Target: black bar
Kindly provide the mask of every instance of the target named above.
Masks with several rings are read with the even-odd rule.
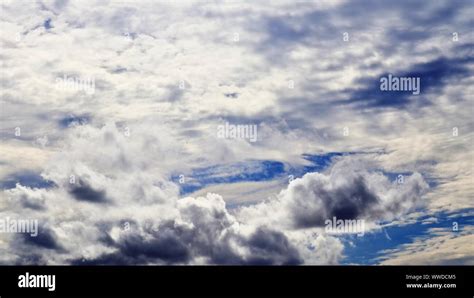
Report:
[[[186,296],[190,297],[205,296],[209,297],[242,296],[270,297],[327,296],[372,296],[383,297],[402,295],[406,297],[473,297],[474,290],[473,266],[303,266],[299,267],[287,266],[278,267],[228,266],[77,266],[2,266],[0,270],[0,297],[40,296],[49,297],[81,296],[86,297],[94,296],[135,297],[150,295],[159,296]],[[55,291],[50,291],[46,288],[18,288],[19,276],[27,272],[31,275],[55,274]],[[457,288],[423,288],[419,289],[407,288],[407,283],[455,284]],[[430,276],[429,280],[419,280],[407,279],[407,275],[414,276]],[[433,280],[431,276],[444,274],[446,279]]]

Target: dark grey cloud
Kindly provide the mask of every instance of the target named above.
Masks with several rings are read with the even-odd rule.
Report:
[[[58,122],[61,127],[64,128],[77,125],[83,125],[87,124],[91,121],[91,117],[89,114],[79,115],[69,114],[69,115],[62,117]]]
[[[314,184],[310,191],[314,194],[314,199],[319,201],[322,208],[316,212],[315,208],[307,208],[300,205],[293,205],[291,210],[297,227],[305,227],[324,226],[325,220],[330,219],[334,216],[339,219],[358,219],[368,216],[373,206],[379,203],[380,200],[376,194],[368,188],[366,177],[361,175],[354,178],[350,183],[344,184],[337,188],[333,189],[327,189]]]
[[[49,226],[45,225],[40,222],[38,226],[37,235],[25,233],[20,234],[20,233],[13,235],[12,241],[8,242],[8,251],[14,254],[14,255],[8,262],[0,261],[0,265],[18,265],[22,266],[27,265],[47,265],[50,261],[49,256],[52,254],[58,255],[67,253],[67,251],[60,242],[56,234]]]
[[[168,222],[159,226],[157,231],[148,231],[145,237],[131,231],[122,239],[111,246],[118,250],[113,253],[105,254],[93,259],[80,259],[72,260],[71,264],[82,265],[101,265],[164,264],[194,264],[198,258],[206,258],[210,264],[231,265],[295,265],[304,263],[298,251],[282,232],[271,230],[263,227],[259,228],[247,238],[241,235],[231,234],[219,239],[214,235],[206,234],[198,230],[189,230],[174,226],[175,222]],[[244,256],[233,249],[231,243],[237,244],[242,248],[248,250],[249,254]]]
[[[48,226],[40,223],[38,227],[37,235],[23,234],[17,234],[9,244],[9,250],[15,253],[15,258],[11,261],[17,265],[44,265],[48,264],[48,254],[52,253],[57,254],[65,254],[67,252],[63,246],[59,241],[57,236],[53,230]]]
[[[271,230],[267,228],[259,228],[248,240],[248,245],[251,252],[251,257],[247,260],[247,264],[258,265],[272,265],[276,263],[284,265],[295,265],[303,263],[303,261],[295,247],[291,244],[285,235],[280,232]]]
[[[182,89],[180,89],[176,86],[171,86],[167,87],[169,88],[166,95],[162,98],[166,101],[169,102],[177,102],[181,100],[184,96],[185,95],[185,91]]]
[[[392,218],[421,206],[421,197],[427,191],[428,186],[420,174],[414,174],[407,177],[402,185],[391,181],[381,173],[363,168],[362,164],[343,160],[335,165],[328,172],[329,176],[318,174],[308,174],[295,184],[290,186],[286,194],[290,200],[288,205],[296,227],[300,228],[305,227],[324,226],[324,220],[335,218],[340,219],[364,219],[372,221],[381,221]]]
[[[129,70],[127,68],[123,67],[117,67],[109,71],[112,72],[110,73],[117,74],[125,73]]]
[[[80,179],[76,184],[72,184],[68,192],[76,199],[80,201],[84,201],[94,203],[107,203],[106,192],[103,190],[97,190],[93,188],[86,182]]]
[[[111,236],[101,237],[109,247],[117,249],[112,253],[104,254],[92,259],[83,259],[70,260],[74,264],[191,264],[206,261],[206,263],[228,265],[243,265],[258,264],[262,265],[285,264],[299,264],[303,262],[296,247],[292,244],[282,232],[263,227],[258,227],[248,235],[243,234],[235,229],[236,221],[218,201],[203,201],[199,199],[190,199],[180,207],[181,218],[193,224],[184,224],[178,220],[168,220],[152,226],[132,224],[129,230],[122,232],[120,238],[113,240]],[[104,225],[103,233],[108,235],[110,226]],[[238,246],[238,251],[234,248]],[[242,253],[243,249],[247,253]]]
[[[225,93],[224,95],[229,98],[238,98],[239,94],[238,92],[233,92],[231,93]]]
[[[240,217],[249,220],[266,217],[265,221],[269,224],[288,226],[294,229],[302,229],[318,227],[325,227],[325,220],[331,220],[335,217],[344,220],[354,220],[361,219],[371,222],[380,222],[394,219],[399,216],[420,208],[424,205],[422,198],[429,188],[429,186],[418,172],[404,178],[404,182],[400,184],[390,180],[384,174],[369,167],[356,157],[347,156],[335,161],[329,169],[322,173],[314,172],[305,174],[302,178],[293,180],[286,189],[282,191],[276,199],[262,204],[241,208]],[[268,209],[282,211],[275,214],[268,213]]]
[[[57,242],[57,238],[54,232],[51,230],[45,227],[38,227],[38,235],[34,236],[33,236],[29,234],[22,234],[23,238],[24,236],[25,243],[31,245],[36,246],[42,248],[54,250],[59,250],[61,249],[61,245]]]
[[[149,261],[158,260],[167,263],[185,263],[189,261],[190,257],[190,249],[189,245],[193,243],[189,239],[194,235],[189,235],[189,231],[179,227],[174,227],[174,222],[168,221],[159,226],[159,231],[148,230],[146,234],[147,238],[132,232],[126,235],[121,241],[116,244],[121,253],[126,259],[131,259],[134,263],[136,260]]]

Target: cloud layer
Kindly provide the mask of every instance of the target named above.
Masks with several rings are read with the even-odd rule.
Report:
[[[147,140],[146,134],[135,137],[136,142],[127,142],[128,138],[115,125],[106,125],[99,129],[83,126],[72,128],[73,140],[69,148],[51,159],[51,163],[41,175],[55,185],[50,188],[32,188],[19,185],[5,192],[9,199],[1,213],[2,217],[20,218],[26,216],[40,221],[40,237],[20,237],[12,235],[3,258],[3,263],[97,264],[298,264],[315,262],[321,264],[337,262],[342,256],[342,246],[339,240],[323,233],[323,221],[335,217],[342,219],[363,219],[374,222],[396,218],[422,205],[421,199],[428,187],[419,173],[408,176],[403,184],[389,181],[383,174],[364,167],[364,163],[351,157],[345,157],[336,162],[326,173],[309,173],[299,179],[293,180],[274,200],[232,210],[227,209],[223,198],[216,194],[208,194],[204,197],[180,197],[177,185],[162,178],[153,163],[141,163],[139,158],[131,158],[139,154],[147,154],[151,151],[158,156],[162,153],[153,147],[143,147],[138,140]],[[27,254],[34,247],[34,258]],[[333,250],[333,254],[325,255],[324,250]],[[101,150],[86,150],[92,146]],[[315,239],[319,245],[311,244]]]
[[[0,154],[0,217],[39,219],[41,234],[36,238],[0,233],[0,263],[10,264],[337,264],[344,258],[345,239],[324,233],[324,220],[333,218],[366,220],[369,231],[376,231],[380,222],[404,222],[406,214],[422,210],[424,214],[473,208],[472,159],[472,106],[474,59],[472,34],[474,7],[470,1],[339,1],[254,3],[226,2],[221,4],[193,1],[185,3],[139,1],[135,3],[84,1],[5,1],[1,3],[0,24],[1,97]],[[388,74],[421,77],[421,94],[380,92],[379,78]],[[227,123],[258,127],[256,143],[245,139],[219,138],[216,128]],[[308,156],[329,155],[324,164],[311,164]],[[397,182],[397,174],[403,174],[403,183]]]

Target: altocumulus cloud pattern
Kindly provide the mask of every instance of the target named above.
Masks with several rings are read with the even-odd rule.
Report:
[[[473,1],[285,1],[56,1],[2,0],[0,16],[1,71],[0,178],[0,265],[111,264],[117,265],[170,264],[292,265],[302,264],[474,264],[473,102],[474,84],[473,24],[474,5]],[[360,223],[357,230],[351,229],[354,222]]]

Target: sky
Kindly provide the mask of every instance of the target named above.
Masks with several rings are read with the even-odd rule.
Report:
[[[474,265],[473,103],[474,84],[474,2],[467,0],[441,1],[338,0],[308,1],[93,1],[58,1],[2,0],[0,14],[0,220],[33,220],[38,222],[38,235],[0,232],[0,265],[138,265],[214,265]],[[328,232],[326,220],[362,220],[365,233],[350,230],[340,234]],[[411,88],[400,90],[382,90],[381,78],[414,78]]]

